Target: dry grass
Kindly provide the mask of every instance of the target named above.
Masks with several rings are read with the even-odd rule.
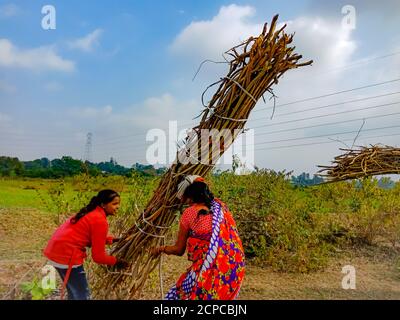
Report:
[[[246,274],[239,299],[263,300],[276,299],[400,299],[400,270],[396,270],[396,261],[399,256],[399,251],[380,243],[375,246],[360,248],[349,248],[338,258],[330,260],[328,268],[324,271],[306,274],[272,272],[271,268],[263,268],[247,264]],[[23,281],[31,281],[35,275],[39,276],[39,269],[45,260],[41,255],[41,249],[48,239],[55,226],[52,215],[36,210],[20,209],[0,209],[1,254],[0,259],[0,297],[9,292],[22,277],[28,272],[27,276]],[[164,293],[172,286],[189,265],[185,257],[165,256],[162,268],[164,281],[163,283]],[[159,280],[158,267],[151,274],[139,299],[161,299]],[[343,275],[341,271],[343,266],[350,264],[356,268],[357,284],[357,290],[345,290],[341,288],[341,282]],[[18,299],[22,297],[17,289],[6,298]],[[54,294],[51,299],[58,298]]]
[[[36,209],[22,208],[13,208],[11,209],[0,209],[0,237],[2,240],[0,243],[0,260],[23,260],[36,259],[41,257],[41,251],[44,247],[47,241],[56,227],[55,220],[53,215]]]
[[[353,253],[356,249],[343,253],[341,258],[331,260],[327,269],[323,271],[307,274],[274,272],[269,268],[263,268],[247,264],[246,273],[239,299],[248,300],[282,300],[359,299],[400,299],[400,273],[395,267],[397,257],[392,250],[387,250],[383,247],[377,246],[365,249],[356,254]],[[188,261],[183,257],[167,256],[163,265],[164,287],[165,292],[172,286],[188,265]],[[154,270],[142,293],[140,299],[161,299],[158,272]],[[343,276],[342,269],[344,265],[353,265],[356,270],[356,290],[345,290],[341,286]]]

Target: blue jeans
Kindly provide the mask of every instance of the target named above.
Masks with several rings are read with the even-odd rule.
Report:
[[[90,292],[87,280],[85,271],[82,265],[76,268],[72,268],[66,287],[68,292],[68,300],[90,300]],[[67,271],[67,269],[56,268],[61,277],[63,282]]]

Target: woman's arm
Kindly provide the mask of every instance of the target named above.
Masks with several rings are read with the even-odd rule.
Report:
[[[177,238],[175,245],[171,246],[165,246],[157,247],[152,249],[152,253],[155,255],[159,255],[160,253],[164,253],[170,255],[174,255],[181,256],[185,253],[187,240],[188,238],[189,233],[189,229],[185,228],[181,225],[180,226]]]
[[[108,228],[106,222],[96,220],[91,222],[91,235],[92,253],[92,257],[95,263],[101,264],[112,265],[116,265],[117,259],[113,256],[108,255],[105,250],[107,236]]]
[[[106,243],[107,245],[111,245],[115,243],[120,241],[121,239],[122,238],[117,238],[113,236],[109,235],[108,235],[106,239]]]

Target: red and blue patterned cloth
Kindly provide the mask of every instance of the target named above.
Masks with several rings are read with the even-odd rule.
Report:
[[[165,298],[169,300],[232,300],[236,298],[239,292],[245,271],[245,259],[243,247],[232,215],[225,204],[217,198],[212,203],[211,209],[212,215],[212,224],[211,237],[207,237],[191,232],[187,242],[188,259],[193,262],[184,274],[182,274],[175,286],[170,289]]]

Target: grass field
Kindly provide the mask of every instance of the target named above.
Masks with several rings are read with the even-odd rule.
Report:
[[[244,283],[241,290],[240,299],[400,299],[399,244],[392,245],[384,239],[375,241],[369,245],[344,245],[335,247],[335,253],[329,256],[326,266],[310,272],[279,272],[269,262],[261,263],[257,260],[248,261]],[[0,183],[0,246],[0,297],[19,299],[23,297],[19,290],[19,282],[31,281],[34,276],[40,276],[40,266],[46,262],[41,254],[42,250],[58,223],[58,212],[53,211],[49,205],[43,202],[50,189],[58,185],[60,181],[9,179],[2,179]],[[162,265],[164,293],[173,284],[189,264],[185,257],[166,256]],[[158,270],[155,270],[150,276],[141,298],[146,299],[160,299],[161,295]],[[344,290],[341,285],[343,276],[342,269],[344,265],[353,265],[356,270],[356,290]],[[69,182],[60,197],[64,199],[73,199],[79,192]],[[126,188],[122,193],[126,200],[132,190]],[[214,189],[219,191],[220,187],[215,181]],[[137,196],[135,200],[145,202],[146,198],[139,200]],[[169,242],[173,241],[174,235],[171,235]],[[237,221],[242,218],[237,214]],[[292,260],[284,260],[292,264]],[[239,208],[239,202],[234,205]],[[227,193],[224,198],[229,198]]]
[[[27,180],[19,179],[14,180],[10,179],[2,179],[0,182],[0,208],[30,208],[43,209],[43,205],[37,195],[37,190],[46,190],[51,186],[51,182],[44,181],[33,179],[25,179]]]

